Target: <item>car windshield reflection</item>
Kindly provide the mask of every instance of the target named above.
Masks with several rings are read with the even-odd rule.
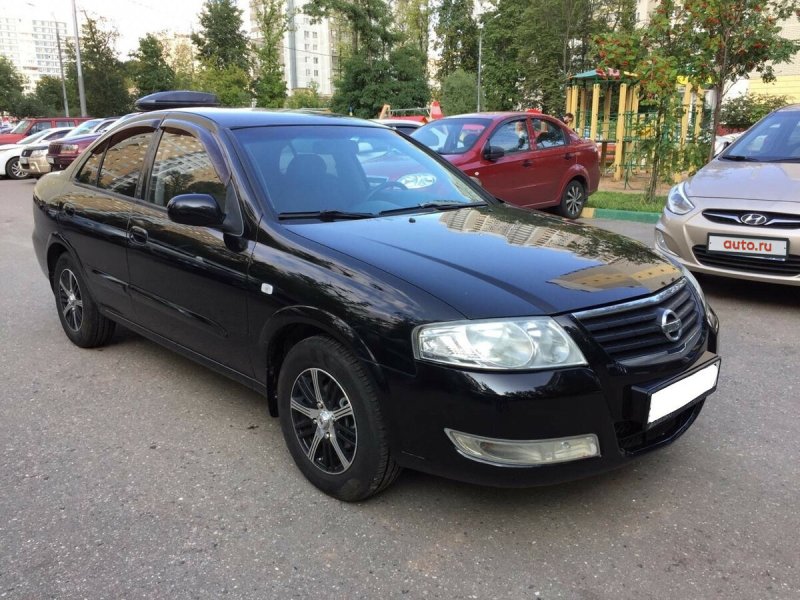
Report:
[[[373,127],[314,126],[247,128],[235,132],[268,196],[268,200],[281,219],[304,219],[332,220],[371,217],[407,211],[444,209],[490,203],[490,198],[456,171],[450,169],[394,131]]]

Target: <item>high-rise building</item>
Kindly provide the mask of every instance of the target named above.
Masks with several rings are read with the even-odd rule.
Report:
[[[311,17],[303,13],[302,9],[308,0],[284,0],[284,7],[289,20],[289,27],[282,40],[281,53],[284,75],[287,85],[287,90],[290,95],[297,89],[310,89],[315,83],[320,95],[328,96],[333,93],[333,81],[336,62],[335,51],[335,36],[328,18],[315,23]],[[255,19],[255,1],[251,1],[250,12],[250,33],[252,38],[258,42],[260,35]]]
[[[0,17],[0,54],[8,58],[26,79],[25,91],[29,92],[34,90],[37,83],[41,77],[47,75],[59,78],[61,74],[58,55],[59,37],[63,56],[67,31],[65,22],[48,19],[43,19],[39,16],[15,15],[4,10]]]

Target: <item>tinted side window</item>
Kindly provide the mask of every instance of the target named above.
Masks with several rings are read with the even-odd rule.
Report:
[[[99,170],[105,148],[105,145],[101,145],[93,150],[89,157],[81,167],[76,179],[78,182],[95,186]]]
[[[136,189],[144,163],[145,157],[153,135],[153,130],[134,129],[136,130],[122,132],[119,136],[114,137],[103,161],[98,184],[100,188],[131,197],[135,197]]]
[[[56,121],[56,127],[74,127],[75,124],[74,121],[68,120],[59,120],[61,121]]]
[[[502,148],[506,154],[522,151],[530,149],[529,138],[527,128],[526,121],[523,119],[502,124],[491,136],[489,143],[492,147]]]
[[[165,131],[161,138],[152,171],[147,200],[159,206],[166,206],[170,199],[176,195],[190,193],[203,193],[212,195],[224,212],[225,204],[225,187],[217,175],[210,158],[200,141],[189,134],[177,131]]]

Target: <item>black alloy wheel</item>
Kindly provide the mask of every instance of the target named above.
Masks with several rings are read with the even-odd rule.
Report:
[[[579,217],[586,202],[586,195],[584,186],[579,180],[571,180],[564,191],[561,202],[559,206],[559,213],[563,216],[570,219],[575,219]]]
[[[73,343],[80,347],[89,348],[101,346],[107,343],[113,335],[115,327],[114,322],[100,314],[97,306],[89,294],[82,275],[69,254],[63,253],[57,261],[53,277],[53,287],[59,318],[65,333]]]
[[[390,453],[387,434],[373,379],[358,359],[342,345],[327,337],[317,336],[300,341],[288,353],[281,367],[278,384],[278,405],[282,431],[288,448],[298,467],[308,480],[325,493],[344,501],[358,501],[378,493],[392,482],[400,472]]]

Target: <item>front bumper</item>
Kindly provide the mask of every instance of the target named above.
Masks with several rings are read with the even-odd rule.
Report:
[[[779,229],[713,222],[704,216],[701,209],[695,209],[684,215],[677,215],[665,210],[656,225],[656,235],[655,246],[657,250],[676,259],[690,270],[696,272],[745,280],[800,286],[800,229]],[[788,256],[783,260],[731,255],[710,255],[706,252],[709,234],[767,239],[786,240],[788,244]],[[777,203],[765,203],[760,212],[797,212],[796,206]],[[752,201],[726,200],[725,209],[758,212],[754,210]],[[709,204],[710,200],[704,200],[702,206]]]
[[[47,160],[45,155],[40,157],[25,157],[28,163],[23,163],[21,157],[20,161],[20,165],[23,171],[32,176],[43,175],[51,171],[51,167]]]
[[[707,396],[715,390],[710,389],[652,425],[647,424],[651,392],[720,361],[713,351],[705,350],[689,362],[638,369],[633,373],[626,369],[581,367],[555,371],[512,374],[478,373],[419,363],[416,377],[391,372],[387,378],[391,401],[388,408],[398,463],[409,468],[467,482],[504,487],[521,487],[550,484],[582,478],[622,466],[642,454],[674,441],[688,429],[699,413]],[[498,465],[468,457],[453,444],[449,431],[463,432],[492,440],[553,440],[596,436],[600,456],[534,466]],[[716,331],[710,331],[707,347],[716,350]]]

